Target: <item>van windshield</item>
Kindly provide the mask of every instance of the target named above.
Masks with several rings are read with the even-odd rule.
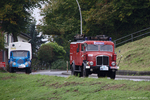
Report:
[[[27,57],[28,51],[12,51],[13,55],[13,57]]]
[[[86,48],[86,51],[104,51],[113,52],[113,46],[111,45],[100,45],[88,44]]]

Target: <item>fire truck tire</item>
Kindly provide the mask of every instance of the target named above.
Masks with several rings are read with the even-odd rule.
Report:
[[[115,79],[116,75],[116,71],[111,71],[110,73],[110,77],[111,79]]]
[[[30,74],[31,72],[31,67],[27,67],[26,70],[25,68],[26,74]]]
[[[83,77],[88,77],[89,75],[88,71],[84,65],[83,72]]]
[[[71,75],[75,75],[76,77],[75,67],[74,63],[73,65],[72,63],[71,71]]]

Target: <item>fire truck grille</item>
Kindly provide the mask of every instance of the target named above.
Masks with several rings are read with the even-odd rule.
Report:
[[[25,62],[21,59],[20,59],[16,62],[19,64],[23,64]]]
[[[109,65],[109,57],[107,56],[98,56],[97,59],[97,65]]]

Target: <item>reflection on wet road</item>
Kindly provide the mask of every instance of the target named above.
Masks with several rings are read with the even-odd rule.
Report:
[[[66,72],[68,71],[56,71],[45,70],[41,71],[33,72],[31,74],[35,75],[36,74],[46,75],[53,76],[67,77],[70,76],[71,72],[70,71]],[[116,75],[116,79],[114,80],[127,80],[140,81],[150,81],[150,76],[130,76],[120,75]],[[97,77],[97,75],[95,74],[93,74],[88,77],[98,78]],[[110,79],[109,77],[108,79]]]

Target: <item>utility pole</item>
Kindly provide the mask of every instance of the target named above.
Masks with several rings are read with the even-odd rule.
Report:
[[[77,3],[79,8],[80,16],[81,28],[81,36],[82,34],[82,17],[81,10],[78,0],[76,0]]]

